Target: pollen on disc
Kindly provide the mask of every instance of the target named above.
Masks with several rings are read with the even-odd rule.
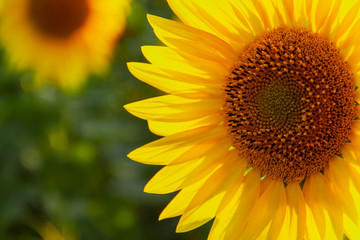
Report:
[[[33,24],[40,32],[46,36],[56,38],[65,38],[70,36],[86,22],[89,12],[88,0],[29,0],[28,5],[28,13],[30,20]]]
[[[307,177],[324,169],[332,157],[340,153],[340,149],[348,139],[352,123],[355,116],[354,83],[351,71],[339,54],[338,49],[328,41],[319,35],[302,28],[279,27],[261,36],[244,48],[226,83],[224,90],[225,104],[224,102],[225,124],[231,137],[233,144],[243,158],[247,159],[248,165],[258,170],[265,176],[287,182],[300,181]]]

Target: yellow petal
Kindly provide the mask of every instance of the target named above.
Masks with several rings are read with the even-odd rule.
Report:
[[[329,15],[330,10],[332,6],[333,1],[331,0],[318,0],[317,3],[316,7],[312,13],[315,19],[314,24],[315,22],[315,32],[319,32],[317,31],[322,27],[326,20]]]
[[[227,42],[236,50],[240,50],[243,48],[243,44],[254,37],[250,30],[243,25],[232,13],[230,4],[228,4],[228,1],[208,0],[203,0],[208,7],[204,8],[203,4],[198,1],[193,1],[193,4],[196,8],[199,14],[215,32],[215,35],[223,39]],[[241,2],[238,3],[241,4]]]
[[[170,163],[172,164],[176,164],[184,162],[189,161],[189,159],[193,159],[202,157],[206,155],[212,154],[215,149],[218,153],[222,149],[226,149],[224,150],[229,151],[229,146],[231,146],[231,142],[227,139],[220,139],[222,140],[216,139],[211,139],[209,140],[203,141],[195,145],[179,157]],[[221,147],[218,146],[221,145]]]
[[[267,240],[269,240],[286,239],[280,237],[288,236],[288,234],[283,233],[282,228],[283,230],[283,226],[287,226],[290,227],[290,212],[287,206],[286,192],[285,191],[281,191],[280,195],[282,195],[280,199],[279,204],[271,222],[269,230],[267,234]],[[286,213],[288,214],[287,218],[285,221],[285,217]],[[283,236],[279,236],[281,232]]]
[[[223,98],[223,93],[222,89],[216,88],[212,88],[204,86],[200,89],[192,89],[187,91],[177,92],[172,93],[172,95],[190,99],[198,100],[205,99],[218,99]]]
[[[274,22],[275,27],[276,26],[285,25],[286,12],[282,10],[282,5],[277,4],[277,1],[272,0],[272,2],[276,17],[277,21],[278,22]]]
[[[311,11],[312,0],[303,2],[305,1],[287,0],[281,0],[281,2],[274,1],[274,5],[278,8],[279,8],[279,12],[277,12],[278,16],[280,14],[282,15],[277,17],[280,18],[284,18],[286,21],[286,25],[291,27],[295,26],[304,27],[306,24],[308,20],[310,9]],[[284,8],[284,10],[281,9]]]
[[[288,184],[286,188],[287,203],[288,203],[285,221],[287,225],[283,227],[281,234],[286,234],[282,232],[287,232],[289,236],[288,240],[289,239],[294,239],[300,240],[304,239],[305,232],[306,228],[306,215],[305,210],[306,212],[305,202],[302,191],[298,183],[294,182]]]
[[[331,35],[331,39],[335,41],[336,41],[342,37],[351,27],[356,21],[358,17],[358,13],[360,8],[360,2],[358,1],[357,1],[346,14],[344,18],[340,23],[334,30]],[[349,34],[350,37],[353,35]]]
[[[349,175],[355,188],[353,191],[356,193],[355,190],[359,193],[360,193],[360,177],[359,179],[360,173],[360,166],[350,163],[349,164],[348,171],[348,175]]]
[[[182,1],[171,0],[167,0],[168,3],[172,10],[182,22],[190,26],[204,30],[204,31],[211,32],[211,26],[208,26],[204,19],[199,16],[199,14],[196,14],[196,10],[193,4],[193,1],[186,0]]]
[[[204,126],[209,126],[213,125],[214,126],[219,125],[224,121],[222,115],[220,111],[216,112],[214,112],[214,114],[198,119],[188,121],[172,122],[151,121],[149,119],[148,124],[150,131],[157,135],[164,136],[166,136],[189,130],[196,128],[198,128]]]
[[[323,240],[323,237],[320,236],[319,230],[317,227],[315,218],[313,213],[309,206],[306,203],[306,235],[305,239],[310,240]]]
[[[194,146],[204,141],[211,139],[219,139],[226,137],[226,130],[221,126],[216,128],[209,126],[211,127],[201,127],[165,137],[147,144],[129,153],[128,157],[132,160],[147,164],[160,165],[166,165],[170,163],[179,157]],[[192,160],[191,155],[187,155],[190,159],[183,159],[182,162],[188,160]],[[223,145],[227,142],[222,142]]]
[[[358,86],[360,81],[359,76],[359,68],[360,52],[360,48],[357,44],[352,47],[354,47],[353,49],[347,57],[348,58],[344,58],[349,66],[350,70],[352,70],[353,74],[354,74],[353,76],[355,85]],[[354,97],[356,102],[359,102],[359,93],[357,90]],[[352,39],[352,37],[356,38],[357,37],[356,35],[351,37]],[[341,47],[342,46],[338,47],[341,48]]]
[[[235,12],[239,19],[242,19],[244,15],[242,14],[245,13],[248,15],[245,18],[249,25],[252,30],[256,36],[259,36],[266,32],[266,30],[261,20],[261,18],[258,14],[255,7],[249,2],[248,1],[245,5],[236,0],[228,0]]]
[[[292,228],[291,219],[291,215],[290,208],[288,207],[284,207],[284,213],[285,211],[283,222],[279,226],[281,229],[277,238],[278,239],[292,239],[296,240],[297,235],[291,235],[291,233],[290,229]],[[274,217],[277,218],[277,217],[278,216]],[[300,239],[302,240],[304,238]],[[279,208],[278,211],[280,210]]]
[[[180,189],[182,184],[190,174],[200,167],[203,163],[204,159],[197,159],[192,161],[163,167],[157,174],[153,176],[149,182],[145,185],[144,192],[150,193],[163,194],[174,192]]]
[[[233,157],[231,152],[223,157],[223,165],[215,172],[212,175],[203,186],[199,190],[191,202],[188,206],[180,220],[177,228],[177,232],[182,232],[189,231],[202,225],[214,218],[219,207],[230,185],[232,185],[235,179],[236,173],[244,172],[245,168],[244,164],[238,161],[238,156]]]
[[[360,165],[360,153],[357,149],[357,144],[354,143],[356,143],[355,141],[348,144],[347,144],[343,147],[342,151],[342,155],[345,160],[350,162],[356,165]],[[354,140],[353,137],[352,140]]]
[[[359,224],[355,224],[348,216],[344,216],[344,232],[347,237],[351,240],[356,239],[360,239],[360,228]]]
[[[359,20],[355,22],[353,26],[348,33],[344,35],[342,39],[338,40],[337,44],[339,49],[340,49],[340,53],[343,58],[347,60],[351,58],[354,54],[358,53],[358,48],[357,41],[360,35],[359,31],[358,30],[360,26],[360,20]],[[351,61],[350,66],[351,66],[355,68],[358,66],[358,63],[352,63]]]
[[[354,119],[352,128],[351,131],[352,129],[352,134],[356,135],[354,136],[353,136],[351,140],[356,140],[360,141],[360,120],[355,120]],[[353,139],[354,138],[356,139]]]
[[[349,194],[355,203],[355,205],[351,210],[355,213],[353,213],[357,218],[351,218],[351,215],[344,213],[344,233],[347,235],[349,239],[360,239],[360,224],[359,220],[360,216],[360,207],[358,203],[360,202],[360,182],[359,178],[360,172],[360,168],[356,165],[352,164],[348,162],[341,162],[342,166],[340,172],[345,175],[340,176],[343,178],[349,177],[351,179],[345,187],[349,190]],[[336,165],[333,167],[336,168],[340,166]],[[345,166],[346,170],[343,170]],[[340,161],[345,161],[341,159]]]
[[[262,179],[260,186],[260,192],[259,196],[262,196],[267,189],[268,189],[271,184],[273,184],[273,180],[270,178],[266,178]]]
[[[311,30],[312,28],[313,23],[312,16],[313,16],[312,12],[315,7],[316,6],[314,6],[317,1],[318,0],[305,0],[305,11],[307,16],[308,16],[307,20],[307,24]]]
[[[341,8],[341,5],[342,1],[340,0],[335,0],[334,4],[332,7],[331,12],[328,13],[328,17],[323,25],[318,32],[324,37],[327,39],[330,39],[331,31],[333,29],[337,22],[339,17],[339,12]]]
[[[204,89],[204,86],[195,83],[191,83],[182,81],[175,80],[173,76],[162,71],[157,67],[151,64],[139,63],[131,62],[133,63],[128,63],[128,67],[130,72],[137,78],[142,81],[152,86],[157,88],[162,91],[169,93],[173,93],[182,91],[195,90],[199,90]],[[192,77],[195,79],[197,77]]]
[[[351,218],[355,222],[357,222],[359,218],[357,211],[353,210],[356,209],[356,205],[357,201],[355,201],[354,197],[350,190],[351,184],[348,170],[350,166],[346,160],[347,159],[343,159],[336,157],[329,162],[329,166],[324,172],[325,176],[329,179],[333,186],[335,194],[338,196],[339,201],[341,204],[345,214]]]
[[[221,213],[224,210],[237,194],[239,187],[243,182],[243,178],[245,177],[246,168],[247,164],[246,165],[246,160],[240,158],[237,151],[234,149],[235,150],[229,152],[229,158],[235,159],[238,163],[237,165],[232,171],[233,174],[228,182],[227,190],[219,208],[217,212],[217,215]]]
[[[314,219],[317,228],[320,235],[322,239],[337,239],[342,240],[343,232],[343,221],[341,209],[338,208],[339,204],[336,198],[336,196],[333,192],[329,183],[321,173],[317,173],[306,179],[303,189],[305,199]]]
[[[290,23],[288,22],[294,23],[295,21],[294,1],[292,0],[282,0],[282,5],[284,6],[286,15],[288,19],[287,22]]]
[[[216,149],[216,151],[213,150],[207,153],[207,155],[199,157],[195,157],[193,160],[180,163],[176,164],[172,164],[164,167],[149,181],[145,187],[144,191],[150,193],[164,194],[173,192],[199,181],[209,174],[215,171],[222,165],[222,159],[224,159],[228,151],[228,147],[223,146]]]
[[[254,208],[252,210],[247,223],[243,230],[239,236],[238,235],[239,239],[254,239],[261,234],[262,230],[272,221],[275,213],[279,206],[285,202],[286,202],[286,196],[284,186],[282,181],[277,181],[273,180],[268,186],[264,193],[260,197],[254,204]],[[279,229],[274,229],[274,235]]]
[[[164,96],[156,97],[132,103],[125,105],[124,108],[132,114],[140,118],[148,120],[159,121],[164,121],[175,122],[192,120],[204,117],[216,112],[222,107],[223,103],[223,99],[216,99],[196,100],[170,95],[166,95]]]
[[[155,33],[160,40],[169,47],[182,54],[195,56],[201,59],[205,59],[225,64],[227,66],[231,67],[236,60],[237,56],[231,46],[227,43],[214,35],[178,22],[169,20],[151,15],[148,15],[148,19]]]
[[[264,25],[265,29],[272,29],[273,27],[273,26],[270,19],[270,12],[272,7],[270,4],[271,2],[267,0],[264,0],[260,2],[259,0],[252,0],[252,2],[256,10]],[[267,3],[267,9],[265,9],[265,3]]]
[[[183,72],[191,74],[195,80],[193,80],[194,85],[199,83],[209,85],[223,85],[223,77],[229,74],[229,70],[221,64],[215,62],[209,61],[205,59],[201,60],[198,59],[194,60],[190,58],[185,58],[175,51],[168,47],[162,46],[143,46],[142,49],[144,56],[147,60],[161,69],[168,74],[176,77],[177,72],[181,73]],[[186,78],[182,81],[189,82]]]
[[[167,218],[175,217],[181,215],[185,210],[197,192],[198,190],[206,181],[211,175],[209,174],[208,176],[200,181],[182,189],[171,201],[167,206],[162,212],[159,217],[159,221],[160,220]]]
[[[229,160],[231,162],[233,159],[229,157],[229,151],[225,146],[222,147],[217,150],[221,153],[213,153],[214,156],[210,156],[209,154],[208,158],[213,159],[217,159],[208,167],[203,169],[199,169],[193,176],[192,178],[186,178],[188,179],[184,182],[184,186],[190,185],[193,183],[191,182],[199,181],[206,176],[209,172],[213,172],[218,168],[224,164],[224,160],[225,161]],[[231,149],[230,153],[232,151]]]
[[[215,0],[203,0],[201,3],[193,0],[185,0],[181,1],[173,0],[167,0],[170,6],[178,17],[186,24],[213,34],[224,40],[237,50],[241,50],[243,42],[247,42],[249,39],[253,39],[253,34],[248,29],[247,25],[242,23],[237,16],[232,13],[230,5],[225,1],[220,2]],[[202,7],[206,4],[206,8]]]
[[[177,233],[189,231],[194,229],[202,225],[211,220],[214,216],[216,209],[218,206],[220,201],[223,196],[223,192],[222,194],[217,195],[205,202],[197,208],[191,211],[189,211],[185,210],[184,215],[180,218],[180,222],[177,226],[176,231]]]
[[[250,171],[243,179],[243,181],[239,181],[237,185],[234,186],[231,192],[234,192],[233,198],[231,200],[216,217],[208,238],[210,240],[221,240],[234,239],[234,237],[237,233],[245,224],[249,214],[250,214],[253,207],[254,203],[258,199],[260,184],[260,178],[259,174],[254,171]]]

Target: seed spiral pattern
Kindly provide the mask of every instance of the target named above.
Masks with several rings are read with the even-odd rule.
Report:
[[[275,179],[280,179],[286,183],[302,180],[311,175],[320,171],[326,167],[333,156],[340,153],[341,148],[348,139],[352,123],[355,116],[355,106],[354,95],[355,87],[352,73],[345,62],[341,59],[338,49],[319,35],[302,28],[279,27],[261,36],[251,43],[245,46],[224,87],[225,102],[223,108],[225,116],[225,124],[231,137],[234,146],[242,158],[247,159],[248,165],[260,171],[262,175]]]

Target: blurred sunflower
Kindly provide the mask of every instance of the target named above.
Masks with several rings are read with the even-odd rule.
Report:
[[[42,226],[37,230],[41,236],[43,240],[76,240],[76,238],[72,236],[68,235],[65,235],[58,230],[52,223],[48,222],[44,223],[46,224],[42,224]]]
[[[129,62],[128,67],[135,77],[169,94],[124,106],[130,113],[147,120],[151,131],[165,137],[136,149],[128,155],[131,159],[148,164],[165,165],[145,187],[145,192],[162,194],[181,190],[160,215],[160,219],[182,215],[177,228],[178,232],[189,231],[215,218],[208,239],[343,239],[344,232],[349,239],[360,239],[360,131],[358,101],[356,86],[359,82],[360,56],[360,46],[358,42],[360,31],[360,2],[319,0],[301,1],[289,0],[277,1],[205,0],[200,3],[194,0],[168,0],[169,4],[182,23],[153,16],[147,17],[158,37],[166,46],[146,46],[141,49],[151,64]]]
[[[109,0],[105,1],[93,0],[5,0],[3,4],[3,12],[0,18],[0,39],[8,53],[10,62],[20,69],[34,68],[36,76],[36,81],[39,85],[45,82],[57,84],[65,88],[76,89],[85,79],[89,73],[101,73],[107,66],[117,39],[124,29],[126,12],[130,0]]]

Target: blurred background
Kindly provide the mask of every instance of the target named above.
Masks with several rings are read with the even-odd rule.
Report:
[[[77,94],[67,94],[57,88],[48,86],[36,89],[31,87],[32,72],[16,72],[5,62],[4,51],[0,46],[0,193],[0,239],[31,240],[43,239],[48,240],[66,239],[105,240],[206,240],[210,224],[188,233],[175,234],[175,230],[178,218],[158,222],[158,216],[174,195],[153,195],[142,192],[146,183],[162,166],[147,166],[129,160],[126,156],[129,152],[142,145],[158,138],[149,132],[145,121],[135,118],[124,110],[123,105],[150,97],[157,96],[162,93],[134,78],[127,69],[126,62],[136,61],[145,62],[140,49],[141,45],[160,45],[146,19],[146,14],[149,13],[167,18],[175,18],[165,0],[133,0],[127,22],[127,28],[118,43],[108,72],[101,76],[90,76],[82,89]]]

